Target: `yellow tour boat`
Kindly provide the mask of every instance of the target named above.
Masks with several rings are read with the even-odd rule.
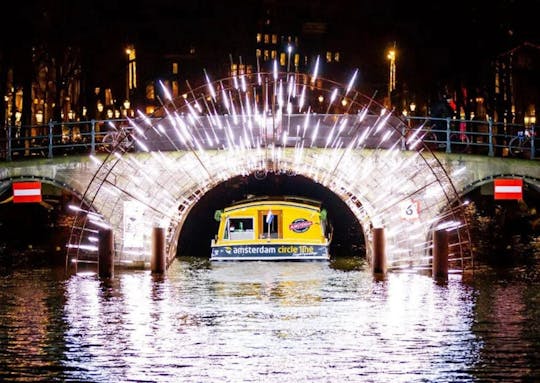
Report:
[[[214,218],[220,222],[217,234],[211,243],[211,260],[219,261],[234,260],[264,261],[285,260],[328,260],[332,232],[326,216],[326,210],[322,209],[320,201],[299,197],[285,196],[283,197],[255,197],[235,203],[225,209],[216,211]]]

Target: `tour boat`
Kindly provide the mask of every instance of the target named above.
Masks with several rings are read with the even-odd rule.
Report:
[[[260,261],[299,260],[328,260],[332,232],[326,216],[326,210],[321,208],[321,202],[301,197],[283,196],[281,197],[256,197],[234,203],[222,210],[215,211],[215,219],[220,222],[217,234],[211,243],[211,260],[219,261],[238,260]]]

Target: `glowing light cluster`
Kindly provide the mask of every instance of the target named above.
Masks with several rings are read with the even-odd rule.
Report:
[[[169,89],[161,82],[164,106],[151,117],[138,112],[138,119],[129,119],[129,126],[116,127],[133,146],[118,145],[111,154],[103,158],[91,157],[97,169],[92,183],[88,188],[85,197],[117,233],[117,244],[120,257],[135,251],[124,247],[122,234],[125,230],[123,201],[136,200],[143,206],[137,229],[143,239],[139,252],[145,260],[149,256],[151,227],[158,225],[168,227],[168,242],[171,247],[190,209],[204,193],[220,183],[237,175],[262,177],[269,172],[304,175],[328,188],[345,201],[361,223],[369,240],[369,227],[385,227],[390,265],[397,267],[403,264],[424,264],[431,245],[429,232],[447,221],[446,228],[455,232],[456,241],[463,242],[459,230],[464,224],[451,180],[433,156],[422,144],[419,130],[404,136],[404,122],[382,106],[356,89],[357,69],[344,86],[320,77],[318,59],[312,74],[280,73],[275,65],[272,71],[238,75],[212,82],[208,73],[204,73],[205,82],[182,97],[173,98]],[[77,229],[96,225],[87,213],[76,223]],[[407,201],[420,210],[408,217],[402,210]],[[467,250],[462,247],[459,254],[462,260],[468,258]],[[79,244],[88,242],[77,238]],[[79,236],[86,236],[82,229]]]

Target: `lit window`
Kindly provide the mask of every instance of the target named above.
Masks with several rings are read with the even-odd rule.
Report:
[[[104,90],[105,102],[106,105],[112,105],[113,103],[112,90],[109,88],[108,88]]]
[[[294,55],[294,65],[297,66],[299,65],[300,56],[298,53]]]
[[[178,74],[178,64],[179,63],[175,62],[173,63],[172,64],[172,73],[174,74]]]
[[[135,59],[131,59],[131,57],[135,57],[134,49],[129,56],[130,60],[128,64],[128,86],[130,90],[134,89],[137,87],[136,68],[136,63]]]
[[[256,38],[256,42],[259,43],[262,41],[262,35],[261,33],[257,33]]]
[[[339,62],[340,60],[340,54],[339,52],[335,52],[334,56],[334,60],[335,62]]]
[[[147,101],[148,100],[154,100],[155,98],[155,92],[154,85],[152,84],[148,84],[146,87],[146,93],[145,93]]]
[[[327,51],[326,54],[326,62],[330,63],[332,60],[332,52]]]
[[[286,64],[286,55],[285,53],[281,53],[280,56],[280,64],[281,66],[285,66]]]
[[[269,52],[268,50],[264,50],[264,61],[268,61],[269,59]]]
[[[256,57],[260,57],[262,54],[261,49],[256,49]]]
[[[277,52],[276,50],[272,50],[271,53],[271,58],[274,59],[277,57]]]
[[[276,34],[272,34],[272,44],[277,44],[277,36]]]
[[[269,43],[270,39],[269,35],[267,34],[265,34],[264,37],[264,43],[267,44]]]

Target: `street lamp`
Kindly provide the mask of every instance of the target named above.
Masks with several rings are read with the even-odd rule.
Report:
[[[289,72],[290,66],[290,61],[291,57],[292,47],[291,45],[288,45],[287,50],[288,55],[287,64],[287,73]]]
[[[388,103],[391,108],[391,94],[394,89],[395,91],[396,85],[396,46],[395,42],[393,48],[388,51],[387,57],[389,61],[389,71],[388,94]]]

